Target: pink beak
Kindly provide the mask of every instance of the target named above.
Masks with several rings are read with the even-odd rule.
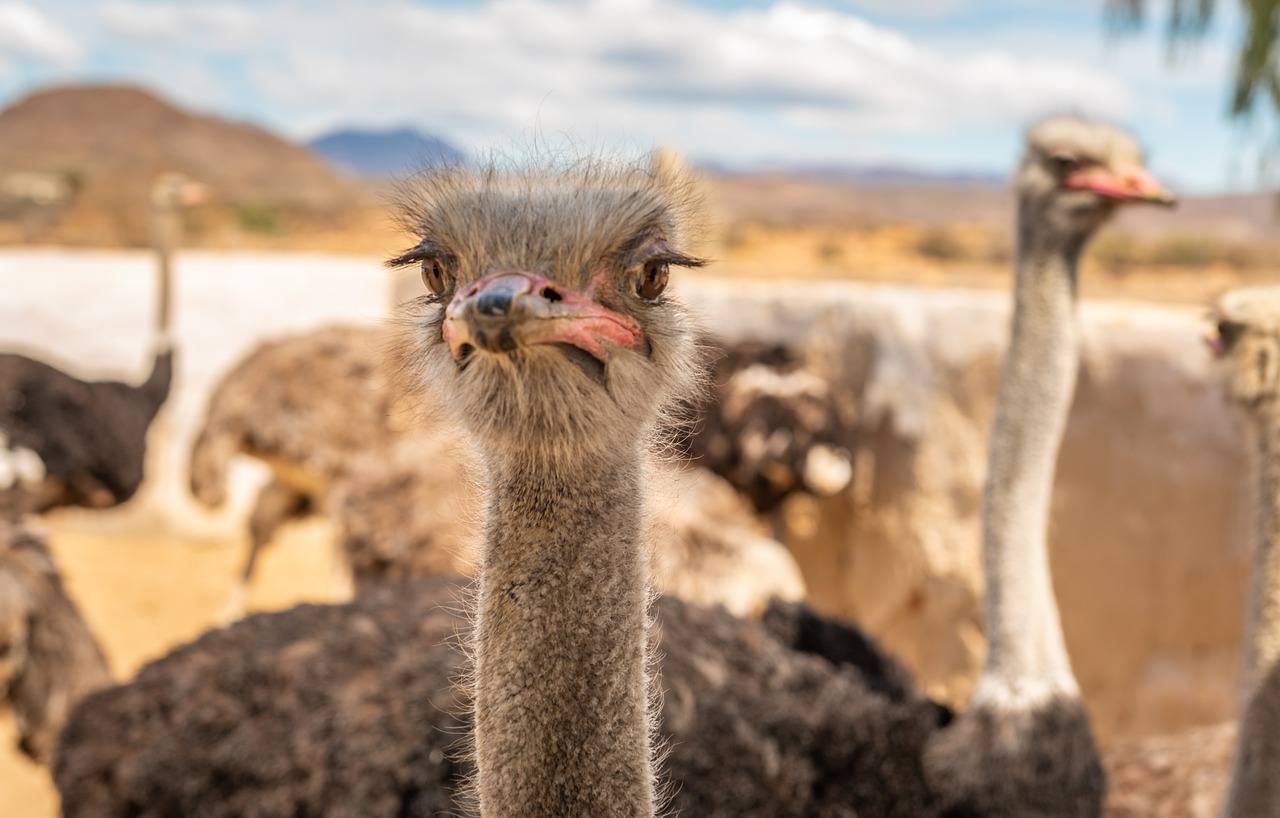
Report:
[[[1140,167],[1121,173],[1115,173],[1101,166],[1089,166],[1069,175],[1064,182],[1064,188],[1076,190],[1088,190],[1106,198],[1124,202],[1141,202],[1172,206],[1176,204],[1176,198],[1147,171]]]
[[[461,363],[475,348],[493,353],[506,353],[523,346],[557,343],[571,344],[603,362],[607,359],[610,345],[633,347],[644,337],[635,321],[601,305],[593,298],[531,272],[506,271],[487,276],[460,290],[446,309],[442,333],[455,359]]]

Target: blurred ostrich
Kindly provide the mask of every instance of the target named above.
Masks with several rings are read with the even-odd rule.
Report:
[[[131,499],[143,479],[147,429],[169,394],[173,372],[173,345],[170,335],[171,255],[178,242],[180,209],[203,200],[205,188],[177,174],[164,174],[151,189],[153,243],[157,259],[157,299],[153,365],[147,380],[136,386],[117,381],[84,381],[38,360],[12,353],[0,353],[0,513],[13,515],[67,505],[103,508]]]
[[[205,422],[192,447],[190,480],[194,495],[211,508],[224,502],[229,467],[235,455],[246,454],[267,463],[273,476],[259,494],[249,519],[250,547],[242,572],[223,612],[226,622],[242,617],[258,555],[285,522],[315,513],[328,513],[338,524],[339,544],[356,585],[435,572],[470,574],[474,570],[477,541],[473,535],[482,493],[478,469],[448,423],[436,430],[405,433],[422,407],[390,385],[386,357],[393,331],[382,327],[333,326],[261,344],[220,380],[210,399]],[[653,487],[670,499],[655,505],[656,535],[649,543],[661,588],[707,604],[726,604],[733,612],[758,614],[770,598],[799,599],[805,590],[798,566],[782,545],[762,534],[742,504],[727,496],[723,482],[701,470],[660,466]],[[813,464],[823,460],[825,441],[833,440],[832,411],[824,396],[761,390],[747,384],[771,380],[750,375],[725,385],[719,401],[699,404],[704,428],[723,430],[716,439],[727,459],[704,455],[704,462],[734,464],[723,468],[749,482],[764,473],[782,485],[780,497],[796,488],[796,481],[780,476],[798,468],[815,483]],[[766,450],[739,456],[734,447],[768,439]],[[729,360],[746,360],[751,353],[730,353]],[[813,417],[821,418],[822,431],[812,432]]]
[[[97,643],[73,601],[67,595],[55,563],[41,535],[31,524],[0,520],[0,706],[9,706],[15,715],[21,751],[39,763],[50,763],[60,729],[76,703],[86,694],[111,684],[110,672]]]
[[[694,411],[697,424],[687,443],[688,455],[697,462],[723,477],[751,500],[759,512],[767,514],[776,510],[791,493],[804,492],[820,497],[833,495],[849,486],[853,475],[850,445],[830,383],[790,348],[746,342],[730,345],[712,340],[706,343],[717,355],[713,392]]]
[[[968,709],[930,747],[925,764],[933,787],[948,794],[947,807],[967,815],[1088,816],[1100,813],[1105,780],[1064,643],[1050,576],[1046,537],[1055,463],[1073,393],[1079,358],[1075,308],[1079,257],[1089,239],[1123,202],[1171,202],[1170,196],[1144,171],[1141,149],[1131,136],[1113,127],[1073,117],[1057,117],[1042,122],[1028,132],[1026,154],[1016,174],[1018,241],[1012,333],[999,390],[982,511],[987,659]],[[1000,806],[1018,804],[1017,812]]]
[[[320,510],[333,481],[361,452],[380,453],[399,437],[401,425],[394,392],[386,383],[384,360],[392,335],[388,328],[337,325],[272,341],[258,346],[219,381],[209,400],[205,421],[193,444],[190,465],[190,486],[196,498],[212,508],[225,502],[228,470],[235,455],[246,454],[267,463],[272,477],[259,494],[249,519],[250,545],[241,575],[223,614],[230,621],[243,615],[246,596],[259,554],[284,523]]]
[[[478,460],[454,429],[447,428],[408,436],[386,449],[354,456],[332,483],[322,509],[336,522],[339,543],[358,591],[374,583],[440,574],[470,576],[478,569],[483,488]],[[657,590],[706,605],[721,605],[736,615],[759,616],[771,600],[799,600],[805,596],[805,582],[794,559],[782,544],[764,534],[750,507],[727,482],[707,470],[680,463],[656,463],[653,468],[649,488],[651,511],[646,540],[651,579]]]
[[[1280,286],[1260,286],[1232,290],[1219,300],[1213,312],[1217,327],[1206,340],[1225,371],[1228,397],[1242,409],[1254,444],[1255,506],[1253,552],[1247,613],[1241,715],[1238,722],[1122,744],[1105,754],[1114,784],[1108,800],[1108,815],[1118,818],[1197,818],[1222,815],[1226,818],[1280,814],[1280,547],[1280,390]]]

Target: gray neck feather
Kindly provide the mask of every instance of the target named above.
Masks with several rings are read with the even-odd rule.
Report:
[[[1280,814],[1280,548],[1276,547],[1280,532],[1280,408],[1271,400],[1252,410],[1256,449],[1256,485],[1254,538],[1250,582],[1239,734],[1225,815],[1234,818]]]
[[[623,440],[610,455],[597,455],[572,465],[541,462],[536,458],[490,457],[490,493],[475,633],[477,782],[481,815],[532,818],[572,815],[652,817],[654,784],[646,672],[647,586],[641,540],[641,445]]]
[[[990,459],[982,513],[988,655],[975,697],[1028,698],[1028,705],[1045,695],[1077,693],[1065,647],[1050,575],[1046,537],[1056,459],[1073,394],[1079,353],[1078,329],[1075,318],[1077,263],[1083,241],[1055,242],[1035,229],[1037,213],[1021,212],[1012,333],[999,390],[996,416],[990,440]]]

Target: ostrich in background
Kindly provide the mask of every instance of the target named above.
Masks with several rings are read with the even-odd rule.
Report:
[[[750,499],[759,513],[771,516],[792,493],[803,492],[822,497],[836,494],[849,486],[853,476],[851,442],[829,381],[791,347],[750,343],[726,344],[710,338],[705,343],[714,353],[714,389],[691,409],[697,422],[682,447],[691,460],[717,473]],[[776,515],[773,519],[775,534],[781,525]]]
[[[1057,117],[1042,122],[1028,132],[1026,154],[1013,180],[1017,193],[1017,250],[1012,332],[999,388],[982,512],[987,658],[969,706],[953,726],[938,735],[927,750],[926,767],[932,785],[945,794],[948,809],[980,815],[1088,816],[1100,813],[1105,779],[1065,646],[1051,580],[1047,542],[1048,517],[1056,460],[1072,398],[1079,361],[1076,303],[1079,258],[1090,238],[1123,202],[1173,203],[1168,193],[1146,172],[1140,147],[1131,136],[1113,127],[1073,117]]]
[[[143,479],[147,429],[170,393],[173,371],[173,347],[170,331],[172,253],[179,240],[181,209],[204,200],[205,188],[177,174],[164,174],[152,186],[150,203],[154,246],[157,256],[157,296],[153,363],[149,376],[137,386],[120,382],[82,380],[41,361],[14,353],[0,353],[0,514],[18,515],[67,505],[103,508],[125,502],[134,495]]]
[[[249,517],[250,547],[242,569],[222,616],[230,622],[244,614],[248,588],[260,553],[286,522],[320,511],[334,479],[362,452],[376,456],[398,440],[411,412],[402,412],[386,379],[384,360],[392,335],[387,328],[338,325],[262,343],[222,378],[211,394],[204,423],[194,441],[190,462],[190,486],[195,497],[211,509],[225,502],[229,467],[240,453],[264,461],[272,475],[258,494]]]
[[[448,427],[429,433],[410,434],[387,449],[355,455],[333,481],[322,508],[335,522],[338,542],[358,592],[374,583],[434,575],[472,576],[478,568],[483,491],[479,462],[461,435]],[[768,536],[747,502],[726,481],[709,471],[685,463],[655,462],[648,488],[651,507],[646,540],[650,577],[657,591],[706,605],[721,605],[736,615],[759,616],[771,600],[801,600],[807,589],[797,563],[782,544]]]
[[[113,683],[100,648],[72,599],[67,594],[54,560],[41,534],[30,522],[13,522],[0,519],[0,707],[11,708],[16,719],[20,750],[38,763],[50,764],[60,730],[74,705],[85,695]]]
[[[1118,768],[1117,784],[1109,800],[1108,815],[1121,818],[1159,815],[1163,818],[1196,818],[1214,816],[1234,818],[1280,814],[1280,286],[1271,285],[1235,289],[1219,299],[1214,311],[1216,327],[1206,340],[1226,372],[1226,392],[1245,417],[1253,444],[1254,502],[1255,506],[1249,592],[1246,619],[1240,714],[1237,722],[1129,743],[1107,754],[1109,765]]]
[[[1014,341],[994,434],[986,568],[993,648],[979,690],[988,692],[959,717],[918,694],[908,676],[857,630],[823,619],[797,604],[774,604],[758,624],[670,597],[659,600],[655,641],[657,687],[662,691],[658,744],[668,748],[663,776],[671,810],[697,816],[1097,816],[1104,782],[1059,633],[1050,585],[1042,521],[1034,507],[1027,519],[998,514],[1009,482],[1046,497],[1062,422],[1013,416],[1040,382],[1017,375],[1048,349],[1052,382],[1042,397],[1051,416],[1070,399],[1074,266],[1087,239],[1123,201],[1158,201],[1168,198],[1144,172],[1136,147],[1126,134],[1072,118],[1047,121],[1031,131],[1018,179],[1021,253]],[[477,640],[482,697],[487,645],[509,650],[499,668],[515,675],[528,711],[548,718],[555,740],[581,726],[558,698],[566,689],[543,683],[564,666],[525,679],[523,662],[559,662],[561,645],[597,644],[584,636],[565,641],[542,629],[540,638],[507,646],[498,633],[468,636],[458,600],[466,592],[442,579],[376,586],[349,605],[257,615],[215,632],[143,669],[133,684],[103,692],[86,701],[72,716],[54,770],[68,816],[126,814],[132,808],[191,815],[305,813],[319,808],[334,815],[451,815],[472,771],[469,758],[516,762],[496,787],[522,791],[547,771],[521,748],[483,742],[483,725],[473,725],[453,684],[467,663],[448,642],[460,630],[464,640]],[[526,269],[568,236],[606,242],[632,233],[624,219],[601,235],[553,222],[536,233],[542,243],[516,254],[526,236],[509,226],[534,215],[513,203],[502,216],[473,221],[474,207],[488,204],[451,176],[442,196],[415,209],[432,217],[420,235],[470,232],[463,249],[426,243],[402,259],[421,261],[431,290],[447,294],[427,302],[419,341],[427,348],[408,357],[433,372],[432,384],[464,389],[454,400],[496,395],[492,413],[541,410],[531,421],[481,430],[515,446],[534,446],[533,432],[552,452],[525,455],[570,457],[569,435],[591,434],[594,410],[565,419],[559,402],[546,396],[513,406],[502,383],[508,375],[471,365],[504,359],[504,327],[517,294],[534,312],[554,315],[557,303],[591,312],[603,306],[642,326],[600,317],[589,330],[571,322],[555,330],[589,346],[543,346],[522,363],[557,374],[579,366],[572,397],[595,408],[591,390],[640,385],[648,366],[662,366],[676,338],[653,335],[649,309],[676,309],[664,294],[660,305],[634,306],[629,293],[612,294],[619,268],[605,267],[607,307],[558,283],[532,287],[528,273],[490,276],[452,295],[441,253],[472,275]],[[585,725],[578,747],[601,746],[625,757],[627,802],[643,813],[648,799],[635,627],[634,523],[608,519],[601,526],[630,526],[634,557],[602,568],[601,589],[551,579],[586,556],[580,549],[539,557],[538,544],[508,551],[500,546],[519,541],[506,503],[529,499],[491,500],[487,557],[514,562],[532,574],[481,592],[481,631],[496,607],[526,628],[551,627],[523,606],[549,604],[558,594],[601,593],[620,569],[631,591],[587,612],[604,628],[602,611],[623,609],[608,624],[627,683],[580,692],[599,706],[612,695],[629,702],[594,718],[613,727],[607,740]],[[543,503],[526,517],[551,538],[563,523],[556,503]],[[1020,437],[1031,468],[1019,480],[1008,474],[1007,446]],[[569,243],[546,268],[559,273],[584,256]],[[1033,324],[1042,332],[1067,326],[1066,349],[1060,335],[1018,339]],[[459,754],[472,727],[482,730],[477,755]],[[631,348],[614,351],[593,332],[612,333]],[[1045,286],[1058,312],[1042,315]],[[572,797],[598,796],[584,782]]]
[[[457,432],[440,418],[430,418],[440,429],[412,429],[421,406],[392,384],[386,357],[394,332],[379,326],[331,326],[261,344],[222,378],[212,393],[204,423],[191,449],[190,482],[194,496],[211,509],[225,502],[229,466],[238,454],[264,461],[272,476],[258,494],[248,520],[250,550],[223,612],[224,622],[244,615],[248,589],[260,554],[285,523],[317,512],[332,516],[338,527],[338,545],[357,588],[386,578],[406,578],[431,573],[470,574],[475,570],[478,539],[472,534],[480,506],[479,473],[470,452],[449,438]],[[656,504],[650,548],[661,588],[707,604],[724,604],[735,613],[759,614],[770,598],[799,599],[806,590],[798,567],[783,545],[765,535],[720,478],[702,469],[674,463],[657,465],[652,487],[668,499]],[[748,460],[732,453],[739,442],[787,435],[789,445],[751,453],[749,466],[737,465],[735,473],[779,475],[819,458],[808,453],[832,436],[807,436],[798,422],[794,432],[784,426],[796,415],[779,407],[787,399],[765,390],[723,389],[719,407],[713,399],[699,405],[703,428],[730,429],[716,438],[736,465]],[[831,408],[820,398],[810,396],[801,414],[830,425]],[[744,359],[731,351],[728,360]]]

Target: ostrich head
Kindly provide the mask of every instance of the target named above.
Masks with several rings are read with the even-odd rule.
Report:
[[[1026,152],[1016,173],[1014,185],[1028,221],[1046,229],[1044,234],[1066,242],[1084,240],[1124,203],[1150,203],[1171,206],[1176,201],[1145,168],[1143,152],[1133,136],[1113,126],[1077,117],[1065,116],[1046,119],[1031,128],[1026,136]]]
[[[1280,390],[1280,287],[1269,285],[1237,289],[1226,294],[1218,302],[1213,312],[1216,326],[1206,339],[1211,351],[1227,364],[1229,396],[1247,406],[1273,405]]]
[[[680,305],[665,291],[670,268],[702,265],[687,249],[698,210],[689,180],[666,163],[622,168],[594,158],[569,165],[432,171],[402,190],[402,214],[419,243],[389,264],[420,266],[426,292],[413,307],[411,343],[400,351],[406,372],[421,385],[427,383],[490,453],[549,455],[559,460],[603,452],[653,428],[658,415],[694,385],[697,368],[693,337]]]

